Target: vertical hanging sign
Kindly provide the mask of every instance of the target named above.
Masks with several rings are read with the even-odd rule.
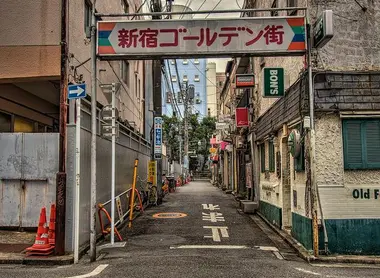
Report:
[[[161,117],[155,117],[154,120],[154,158],[157,159],[161,159],[162,157],[162,121],[163,121]]]
[[[248,108],[242,108],[238,107],[240,108],[236,108],[235,114],[236,122],[236,127],[245,127],[249,126],[248,113]]]
[[[282,68],[264,68],[263,71],[263,97],[269,98],[270,97],[276,98],[281,97],[283,97],[285,92],[284,87],[284,69]]]

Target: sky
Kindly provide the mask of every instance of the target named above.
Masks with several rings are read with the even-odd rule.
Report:
[[[197,11],[200,7],[200,10],[213,10],[215,7],[215,10],[239,9],[243,6],[244,0],[205,0],[207,1],[201,0],[173,0],[173,5],[185,5],[190,7],[193,11]],[[220,58],[218,59],[208,59],[209,62],[216,62],[216,68],[217,72],[224,72],[225,70],[226,62],[231,59],[227,58]],[[207,18],[220,17],[239,17],[241,14],[236,14],[229,13],[231,14],[210,14]],[[203,18],[207,16],[207,14],[200,15],[195,15],[194,18]],[[167,1],[162,1],[164,7]],[[205,3],[202,5],[203,1]]]

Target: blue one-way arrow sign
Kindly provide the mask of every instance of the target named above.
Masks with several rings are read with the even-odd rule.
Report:
[[[79,84],[75,85],[69,85],[68,88],[68,99],[73,99],[82,98],[86,97],[86,84]]]

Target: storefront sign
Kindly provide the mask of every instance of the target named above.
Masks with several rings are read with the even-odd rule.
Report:
[[[148,164],[148,182],[152,184],[152,185],[156,185],[157,183],[157,161],[149,161]]]
[[[162,57],[171,57],[181,55],[192,56],[196,55],[209,56],[214,55],[227,56],[242,54],[262,54],[268,56],[279,55],[290,56],[305,54],[305,17],[258,17],[253,18],[204,19],[176,20],[147,20],[133,21],[129,20],[117,21],[99,21],[97,28],[97,55],[103,58],[114,59],[121,58],[135,58],[150,59],[154,56]]]
[[[248,188],[252,188],[252,163],[247,163],[246,166],[246,187]]]
[[[352,193],[353,198],[356,199],[380,199],[380,189],[354,189]]]
[[[328,41],[330,41],[333,36],[333,14],[332,10],[326,10],[325,12],[324,10],[322,16],[320,16],[313,26],[313,47],[316,48],[320,48],[324,46]]]
[[[282,68],[264,68],[263,71],[263,97],[275,97],[273,98],[283,97],[285,93],[284,86],[284,69]]]
[[[239,127],[245,127],[249,126],[248,113],[248,108],[236,108],[235,114],[236,120],[236,126]]]
[[[255,78],[254,74],[236,74],[236,80],[235,85],[236,83],[236,88],[241,88],[254,87],[255,85]]]

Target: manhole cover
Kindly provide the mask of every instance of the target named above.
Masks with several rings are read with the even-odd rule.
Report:
[[[153,215],[153,218],[170,219],[178,218],[182,218],[187,216],[187,214],[182,213],[170,212],[168,213],[157,213]]]

